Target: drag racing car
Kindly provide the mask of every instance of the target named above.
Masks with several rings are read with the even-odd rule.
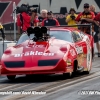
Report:
[[[87,34],[81,31],[76,28],[69,27],[65,26],[63,27],[57,26],[59,27],[52,27],[46,28],[48,27],[42,27],[28,28],[27,33],[28,34],[22,34],[22,35],[19,39],[17,45],[10,47],[7,48],[2,56],[0,64],[0,75],[6,75],[8,79],[12,80],[15,79],[16,75],[21,75],[26,74],[24,75],[35,74],[50,74],[63,73],[64,76],[71,75],[69,76],[73,75],[73,73],[81,72],[85,72],[89,74],[90,70],[91,70],[93,53],[93,39],[91,35],[87,35]]]

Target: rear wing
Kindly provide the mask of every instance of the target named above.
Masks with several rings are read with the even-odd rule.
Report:
[[[90,35],[93,35],[92,30],[92,24],[76,24],[74,25],[67,25],[55,26],[46,26],[46,27],[49,31],[50,28],[54,28],[65,27],[78,27],[79,30],[82,31],[80,27],[89,27],[90,31]]]

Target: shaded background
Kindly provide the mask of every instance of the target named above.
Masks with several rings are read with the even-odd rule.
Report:
[[[7,39],[8,39],[12,40],[13,38],[13,28],[14,28],[12,15],[13,9],[13,2],[15,2],[17,6],[19,6],[23,3],[28,2],[30,6],[31,5],[39,5],[38,12],[39,14],[42,9],[52,10],[54,14],[54,17],[57,18],[61,25],[66,25],[66,24],[65,20],[68,13],[71,7],[75,8],[76,12],[78,13],[83,11],[83,7],[84,3],[89,3],[90,5],[94,5],[96,8],[96,12],[99,12],[100,10],[100,0],[0,0],[0,22],[4,25],[4,29],[6,34]]]

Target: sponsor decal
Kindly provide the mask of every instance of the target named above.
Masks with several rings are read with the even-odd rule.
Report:
[[[54,56],[54,53],[48,53],[36,51],[37,52],[29,51],[28,52],[16,54],[14,54],[14,57],[18,57],[29,56],[33,56],[31,55],[38,56]]]
[[[85,37],[84,33],[82,32],[80,32],[80,35],[82,39]]]
[[[75,48],[77,53],[78,54],[83,53],[83,48],[81,47],[77,47]]]

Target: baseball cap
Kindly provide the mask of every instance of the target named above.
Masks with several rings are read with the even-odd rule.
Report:
[[[47,14],[50,15],[54,12],[51,11],[48,11]]]
[[[89,4],[87,3],[85,3],[84,6],[84,8],[89,8]]]

